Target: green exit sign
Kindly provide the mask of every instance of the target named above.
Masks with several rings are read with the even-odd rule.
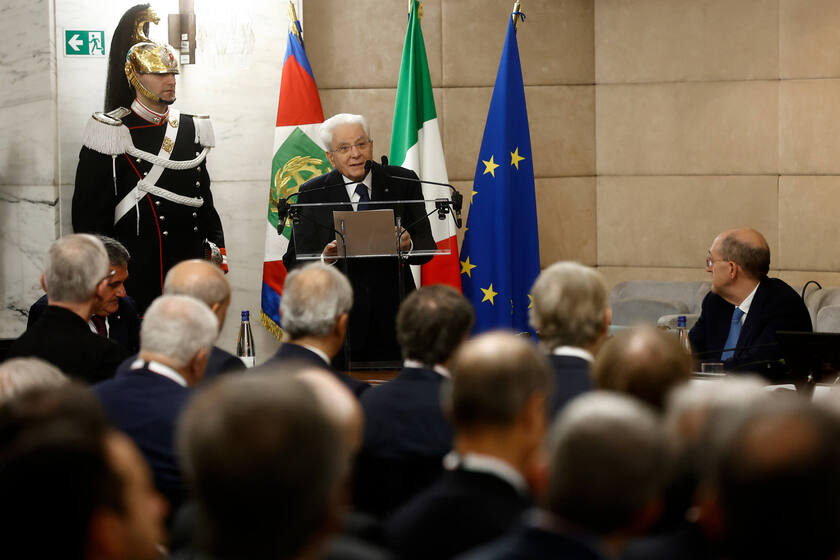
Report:
[[[64,30],[64,40],[65,56],[105,57],[105,31],[79,30]]]

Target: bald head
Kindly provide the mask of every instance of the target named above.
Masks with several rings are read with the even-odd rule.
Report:
[[[205,303],[215,314],[219,323],[219,330],[223,328],[231,293],[230,286],[222,271],[217,267],[207,261],[195,259],[180,262],[170,269],[166,276],[163,291],[163,295],[185,295],[193,297]]]
[[[664,407],[665,400],[671,389],[690,379],[692,364],[690,355],[681,348],[677,338],[651,326],[641,326],[623,331],[605,343],[598,355],[593,370],[593,375],[598,388],[630,394],[648,403],[661,411]]]
[[[769,246],[763,235],[755,229],[749,228],[739,228],[722,232],[715,240],[713,247],[717,246],[721,259],[736,262],[747,275],[754,280],[759,280],[767,275],[769,270],[770,258]]]

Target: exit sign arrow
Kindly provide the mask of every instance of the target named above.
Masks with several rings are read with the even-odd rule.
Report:
[[[85,44],[85,41],[79,40],[79,34],[77,33],[72,36],[68,42],[69,46],[73,48],[73,50],[78,52],[81,45]]]

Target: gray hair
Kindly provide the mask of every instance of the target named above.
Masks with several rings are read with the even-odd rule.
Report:
[[[141,345],[141,352],[149,352],[165,356],[173,361],[177,368],[188,364],[201,349],[211,349],[218,335],[218,319],[203,302],[189,296],[165,295],[154,300],[144,315],[140,333]]]
[[[328,524],[331,514],[331,503],[347,472],[349,457],[338,427],[329,417],[307,383],[292,376],[266,372],[221,379],[196,395],[182,415],[177,432],[177,446],[182,467],[191,484],[198,508],[197,524],[199,540],[208,553],[218,558],[294,558],[313,536]]]
[[[293,340],[305,336],[325,336],[332,331],[341,315],[349,312],[353,303],[353,292],[349,281],[344,275],[333,267],[317,262],[292,271],[286,278],[282,295],[280,307],[282,318],[282,328]]]
[[[86,302],[94,297],[98,284],[105,278],[109,270],[108,256],[102,242],[93,235],[85,234],[70,234],[54,241],[48,251],[44,279],[49,300],[59,302],[81,303]]]
[[[550,366],[546,358],[535,346],[525,339],[506,332],[497,331],[483,334],[463,344],[455,354],[452,363],[451,381],[444,385],[442,396],[443,408],[451,413],[452,423],[456,430],[480,426],[494,426],[503,427],[512,425],[530,397],[536,393],[545,394],[547,404],[552,394],[553,380]]]
[[[206,261],[181,261],[191,263],[208,265],[200,267],[206,269],[207,273],[193,273],[181,275],[176,274],[178,265],[169,270],[165,278],[163,289],[163,295],[179,295],[190,296],[203,302],[209,307],[227,301],[231,294],[230,286],[223,272],[217,267]]]
[[[120,266],[127,266],[130,259],[130,254],[126,247],[122,243],[115,239],[99,234],[94,235],[103,243],[111,265]]]
[[[532,287],[533,306],[530,311],[530,324],[538,333],[543,343],[551,349],[564,345],[585,347],[597,342],[606,329],[607,290],[601,274],[592,268],[575,262],[557,262],[541,272]]]
[[[670,447],[664,430],[653,410],[633,398],[615,393],[596,391],[577,397],[564,408],[555,421],[550,438],[550,461],[547,509],[569,522],[600,534],[605,535],[629,525],[639,510],[660,494],[670,474],[671,462]]]
[[[370,131],[368,123],[365,117],[361,115],[341,113],[333,116],[322,123],[319,129],[319,135],[323,144],[328,147],[330,152],[335,148],[332,145],[332,137],[335,128],[342,125],[358,124],[362,126],[366,136],[370,139]]]
[[[38,358],[29,357],[27,358],[14,358],[0,364],[0,402],[11,398],[32,387],[47,387],[58,386],[70,381],[60,370],[51,364]]]

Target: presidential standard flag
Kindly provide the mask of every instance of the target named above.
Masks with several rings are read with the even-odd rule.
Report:
[[[324,119],[323,112],[314,76],[304,49],[301,26],[290,6],[291,23],[283,66],[274,141],[274,154],[272,165],[265,245],[261,307],[261,323],[279,339],[282,335],[279,308],[283,284],[287,273],[282,258],[288,247],[291,231],[291,223],[287,220],[278,233],[278,200],[296,192],[306,180],[332,170],[318,136],[318,130]]]
[[[423,180],[444,183],[448,181],[425,49],[418,11],[420,2],[413,0],[410,5],[409,20],[402,57],[396,98],[389,158],[391,164],[411,169]],[[460,290],[461,286],[458,270],[457,243],[455,235],[454,219],[450,214],[443,222],[433,213],[430,222],[433,236],[438,248],[451,247],[451,255],[437,255],[428,263],[421,266],[421,285],[447,283]],[[450,189],[442,186],[422,184],[423,199],[450,198]],[[434,209],[430,203],[427,213]]]
[[[473,303],[476,315],[475,333],[495,328],[506,328],[518,331],[529,331],[528,314],[531,287],[540,270],[537,223],[532,155],[523,83],[514,22],[511,18],[490,105],[476,170],[467,227],[460,254],[461,276],[464,295]]]

